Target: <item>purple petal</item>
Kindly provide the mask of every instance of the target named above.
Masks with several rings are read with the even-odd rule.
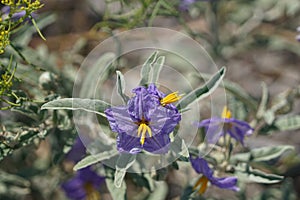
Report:
[[[84,184],[81,179],[77,176],[75,176],[75,177],[66,182],[61,185],[63,186],[61,186],[65,193],[67,197],[71,198],[69,199],[80,200],[84,200],[86,195],[86,193],[83,186],[84,186]]]
[[[192,166],[197,173],[202,174],[208,178],[210,180],[212,177],[213,176],[213,172],[208,165],[207,161],[204,159],[200,157],[196,157],[198,158],[190,158],[190,163],[191,161]]]
[[[218,186],[219,188],[232,190],[235,191],[239,191],[239,188],[236,186],[237,182],[237,178],[235,177],[230,177],[218,178],[212,177],[214,178],[210,179],[210,182],[214,185]]]
[[[117,140],[117,150],[120,152],[125,152],[129,153],[134,154],[138,153],[142,151],[142,145],[140,143],[140,138],[138,137],[131,136],[125,133],[122,133],[118,135]],[[137,131],[136,132],[137,134]]]
[[[78,171],[78,175],[81,180],[86,183],[92,183],[95,188],[98,188],[104,181],[104,177],[100,176],[94,171],[90,168],[92,167],[87,167],[85,168],[84,168]]]
[[[232,118],[230,124],[231,124],[231,128],[227,130],[231,137],[232,137],[243,144],[244,146],[244,137],[253,133],[253,130],[248,123],[235,119]]]
[[[76,162],[80,161],[82,158],[86,153],[86,149],[81,140],[78,136],[75,140],[75,141],[70,151],[67,153],[66,158],[68,160],[70,160]]]
[[[135,119],[136,121],[147,120],[145,121],[150,121],[149,116],[153,110],[154,108],[155,110],[156,105],[153,103],[154,101],[153,97],[147,92],[146,88],[141,86],[134,89],[133,90],[133,91],[136,95],[129,101],[128,106],[128,111],[131,117]]]
[[[145,139],[145,143],[144,143],[143,147],[146,151],[151,152],[155,154],[163,154],[168,152],[169,148],[170,140],[169,135],[163,134],[157,134],[157,135],[152,137],[148,137]]]
[[[153,136],[157,134],[168,134],[172,132],[177,125],[181,119],[181,117],[180,113],[176,110],[171,110],[166,108],[162,106],[158,106],[153,113],[149,116],[151,119],[150,123],[149,125],[152,131]]]
[[[137,133],[137,126],[132,119],[129,114],[126,106],[116,106],[118,107],[113,107],[105,110],[105,113],[108,120],[111,128],[113,132],[122,133],[129,133],[133,134]]]

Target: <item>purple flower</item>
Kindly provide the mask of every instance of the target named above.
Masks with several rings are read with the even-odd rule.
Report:
[[[239,191],[239,189],[236,185],[237,183],[237,178],[235,177],[225,177],[221,178],[215,177],[213,175],[213,171],[209,166],[206,160],[200,157],[196,157],[198,158],[190,158],[190,159],[192,166],[197,173],[202,174],[202,175],[198,180],[194,186],[192,190],[196,190],[199,186],[198,193],[202,194],[206,191],[208,182],[212,183],[211,184],[223,189],[226,189],[235,191]]]
[[[140,153],[143,149],[146,151],[158,154],[167,153],[170,141],[169,135],[177,125],[181,119],[181,116],[176,107],[168,105],[176,100],[173,97],[181,98],[178,95],[173,93],[166,96],[162,93],[152,84],[148,88],[141,86],[133,89],[134,96],[128,102],[126,106],[117,106],[107,109],[105,112],[111,128],[114,132],[118,133],[117,140],[117,148],[119,152],[125,152],[133,154]]]
[[[73,178],[62,184],[62,186],[61,186],[65,193],[67,197],[73,200],[97,199],[100,199],[100,194],[98,190],[100,185],[104,182],[104,177],[100,176],[89,167],[77,171],[77,173]]]
[[[231,113],[227,108],[225,105],[222,115],[222,117],[214,117],[210,119],[206,119],[196,124],[199,127],[205,127],[206,129],[207,134],[207,139],[209,143],[216,143],[219,138],[225,134],[228,133],[231,137],[240,142],[244,145],[244,137],[253,133],[253,130],[248,123],[234,118],[231,118]]]
[[[66,159],[72,161],[76,163],[81,160],[86,153],[86,149],[84,145],[79,137],[78,136],[75,140],[75,141],[71,149],[66,155]]]

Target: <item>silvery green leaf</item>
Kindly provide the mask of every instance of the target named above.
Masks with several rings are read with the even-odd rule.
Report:
[[[104,151],[104,152],[92,155],[90,155],[84,158],[75,165],[73,169],[76,171],[80,169],[84,168],[97,163],[102,161],[113,157],[117,155],[118,153],[119,152],[115,149],[107,151]]]
[[[152,83],[156,84],[159,78],[160,72],[163,66],[165,61],[165,57],[163,56],[159,56],[154,64],[153,63],[152,78],[151,83]]]
[[[294,147],[289,145],[282,145],[278,146],[264,147],[252,149],[250,152],[251,156],[250,156],[251,161],[255,162],[268,161],[279,157],[284,153],[287,151],[294,150]]]
[[[92,66],[90,66],[89,70],[85,76],[80,90],[80,97],[89,98],[95,98],[95,83],[100,84],[109,76],[109,74],[111,66],[111,62],[114,61],[115,57],[116,57],[114,53],[108,52],[99,57]]]
[[[126,174],[127,169],[132,166],[136,159],[136,155],[132,154],[122,153],[119,157],[116,164],[116,169],[114,179],[114,183],[117,188],[120,188],[122,184],[124,178]]]
[[[296,130],[300,129],[300,115],[286,115],[284,116],[279,117],[275,120],[274,125],[279,129],[277,130],[283,131],[292,130]]]
[[[152,70],[152,66],[156,59],[158,54],[158,51],[155,51],[155,52],[151,54],[151,55],[146,61],[143,65],[141,71],[141,80],[139,85],[143,86],[144,85],[148,84],[149,82],[150,75]]]
[[[147,199],[148,200],[152,200],[165,199],[168,193],[168,189],[167,184],[163,181],[155,181],[155,190],[152,192],[150,194]]]
[[[88,112],[92,112],[103,116],[105,117],[104,111],[112,105],[109,104],[101,100],[93,99],[89,99],[69,98],[65,98],[63,99],[59,99],[45,103],[41,108],[42,109],[51,109],[55,110],[59,109],[74,110],[83,110]]]
[[[124,180],[121,185],[119,186],[121,187],[116,187],[114,183],[114,180],[111,178],[107,178],[105,179],[107,187],[113,199],[114,200],[126,200],[126,184]]]
[[[280,182],[284,179],[284,177],[279,175],[273,174],[269,174],[257,169],[254,169],[246,164],[241,164],[235,167],[235,174],[238,178],[239,181],[246,182],[252,182],[266,184],[272,184]]]
[[[125,80],[123,75],[120,71],[116,71],[117,75],[117,88],[118,94],[122,99],[125,104],[129,101],[129,97],[125,94]]]
[[[262,88],[262,95],[261,99],[257,112],[256,117],[259,119],[263,117],[266,111],[267,104],[268,100],[268,90],[267,86],[264,82],[261,84]]]
[[[227,68],[223,67],[209,80],[208,80],[206,84],[197,88],[184,96],[177,104],[177,108],[181,110],[187,107],[192,103],[199,100],[204,98],[211,94],[218,86],[221,82],[225,75],[226,69]]]

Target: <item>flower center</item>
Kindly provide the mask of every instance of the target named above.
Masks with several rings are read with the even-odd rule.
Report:
[[[164,106],[171,103],[178,101],[181,97],[182,96],[178,95],[178,92],[174,92],[170,94],[169,94],[165,97],[160,100],[161,105]]]
[[[222,114],[222,118],[228,118],[226,119],[231,118],[231,113],[229,109],[228,110],[227,106],[224,106]]]
[[[198,187],[199,186],[201,187],[198,189],[198,193],[201,195],[206,191],[209,179],[208,181],[208,178],[205,176],[201,176],[203,177],[199,178],[195,185],[194,184],[193,190],[196,190]]]
[[[152,133],[151,129],[148,125],[148,123],[143,120],[141,120],[143,121],[139,123],[138,131],[137,135],[138,133],[138,137],[140,137],[140,144],[143,145],[145,141],[147,131],[150,137],[152,137]]]
[[[94,187],[91,183],[85,183],[84,186],[83,186],[86,193],[86,200],[100,200],[100,194]]]

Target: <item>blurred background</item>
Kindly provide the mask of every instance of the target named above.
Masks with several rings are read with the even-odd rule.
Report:
[[[225,89],[229,90],[228,103],[232,110],[236,110],[235,115],[251,122],[255,129],[255,137],[250,137],[247,141],[248,148],[282,145],[289,145],[295,148],[293,152],[284,153],[279,159],[269,161],[271,167],[261,166],[265,171],[277,173],[286,177],[283,182],[271,185],[250,183],[243,189],[244,193],[236,195],[230,191],[225,191],[211,187],[204,197],[194,197],[200,199],[300,199],[300,161],[299,157],[300,147],[300,47],[298,27],[300,23],[300,0],[294,0],[163,0],[131,0],[53,0],[40,2],[45,5],[36,11],[36,22],[46,40],[41,38],[30,22],[11,33],[11,44],[1,56],[1,66],[7,65],[12,55],[15,63],[18,63],[12,88],[18,96],[18,106],[13,106],[10,110],[0,110],[1,130],[0,199],[39,199],[68,199],[61,187],[62,183],[75,175],[72,169],[75,160],[68,160],[66,156],[74,143],[77,134],[72,123],[71,114],[65,111],[49,112],[40,110],[40,106],[45,102],[60,97],[71,97],[76,73],[84,59],[100,42],[117,33],[139,27],[163,27],[182,32],[188,35],[203,46],[215,62],[218,67],[227,66]],[[185,188],[196,175],[184,165],[178,170],[169,167],[160,179],[165,181],[165,189],[160,199],[181,199]],[[142,199],[144,193],[149,194],[144,187],[138,184],[136,177],[128,175],[127,190],[127,199]],[[100,190],[102,199],[113,199],[104,183]],[[123,63],[141,63],[143,58],[130,58]],[[4,4],[0,3],[2,9]]]

